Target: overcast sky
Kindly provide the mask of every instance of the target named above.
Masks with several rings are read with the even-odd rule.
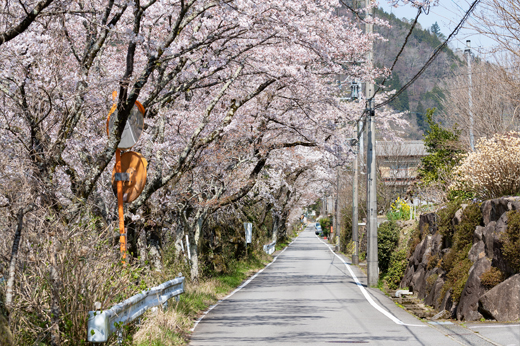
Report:
[[[437,22],[443,34],[448,36],[458,24],[470,6],[470,2],[466,0],[440,0],[439,5],[431,8],[429,14],[422,13],[419,18],[419,22],[424,29],[430,28],[433,23]],[[494,44],[492,40],[476,33],[475,31],[467,29],[463,29],[459,33],[450,43],[450,47],[464,49],[466,40],[470,38],[474,54],[482,55],[491,48]],[[387,0],[379,0],[379,6],[383,8],[386,12],[393,13],[399,18],[414,19],[418,11],[410,5],[402,6],[395,8],[388,4]]]

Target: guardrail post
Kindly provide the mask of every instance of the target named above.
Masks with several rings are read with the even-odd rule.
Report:
[[[123,332],[122,327],[118,327],[120,328],[117,328],[117,341],[118,345],[122,345],[123,343]]]

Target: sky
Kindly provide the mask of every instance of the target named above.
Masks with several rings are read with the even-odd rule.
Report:
[[[458,24],[470,6],[470,1],[466,0],[439,0],[439,4],[431,8],[428,14],[423,12],[419,18],[419,22],[424,29],[430,28],[435,22],[437,22],[443,34],[448,36]],[[475,55],[484,57],[494,44],[494,41],[467,28],[463,28],[459,33],[450,43],[451,48],[465,49],[467,39],[471,39],[472,51]],[[389,13],[393,13],[399,18],[414,19],[418,10],[410,5],[402,5],[396,8],[391,6],[387,0],[379,0],[379,6]],[[478,4],[476,10],[479,11]]]

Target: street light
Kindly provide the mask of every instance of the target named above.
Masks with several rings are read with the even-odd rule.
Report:
[[[360,87],[359,83],[356,82],[358,81],[352,81],[351,84],[350,89],[351,87],[351,94],[350,99],[353,100],[357,100],[359,99],[360,91]]]

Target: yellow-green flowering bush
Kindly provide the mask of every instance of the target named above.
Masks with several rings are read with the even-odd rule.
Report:
[[[391,220],[409,219],[410,217],[410,206],[403,200],[399,197],[391,204],[389,212],[387,214],[388,219]]]
[[[520,133],[516,132],[512,132],[505,134],[497,134],[490,139],[482,138],[476,146],[476,150],[465,155],[459,165],[455,167],[454,172],[455,181],[450,185],[450,190],[455,191],[457,190],[471,192],[482,199],[495,198],[506,195],[515,195],[520,193]]]

